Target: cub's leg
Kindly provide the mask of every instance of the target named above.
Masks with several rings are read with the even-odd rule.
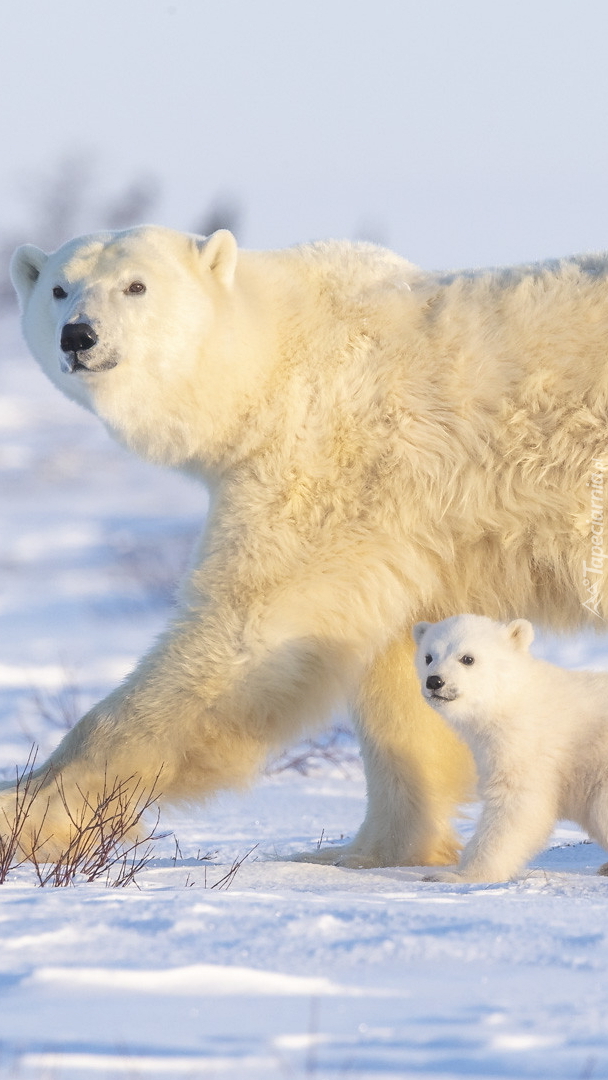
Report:
[[[354,841],[344,846],[326,847],[301,859],[357,867],[448,864],[456,861],[460,846],[450,822],[458,804],[473,797],[475,778],[473,759],[468,749],[422,698],[413,662],[415,648],[408,633],[406,637],[395,641],[373,663],[363,680],[357,697],[355,718],[360,737],[367,784],[368,805],[365,819]]]
[[[506,881],[515,876],[536,853],[543,848],[558,816],[558,799],[552,778],[530,773],[530,761],[520,762],[510,761],[494,769],[487,788],[484,806],[475,834],[466,846],[457,870],[435,873],[428,879],[437,881],[490,882]]]

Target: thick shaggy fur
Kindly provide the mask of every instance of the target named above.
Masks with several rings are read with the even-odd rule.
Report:
[[[534,636],[531,624],[522,618],[505,625],[480,616],[462,615],[433,624],[424,621],[414,626],[414,637],[418,644],[417,666],[425,699],[470,746],[477,766],[485,802],[477,830],[463,852],[457,870],[435,873],[432,881],[500,882],[513,876],[543,847],[557,819],[564,818],[578,822],[600,844],[608,850],[608,674],[565,670],[531,656],[528,650]]]
[[[55,843],[65,831],[55,777],[74,802],[99,788],[102,776],[156,778],[167,800],[195,799],[248,780],[267,755],[323,719],[340,697],[351,702],[361,736],[368,786],[368,813],[352,844],[307,856],[357,866],[454,862],[457,846],[449,821],[454,805],[469,795],[474,775],[470,753],[420,697],[413,663],[412,624],[470,609],[501,618],[519,613],[556,627],[598,618],[585,607],[584,562],[591,557],[590,478],[608,449],[608,264],[602,259],[440,279],[371,244],[319,243],[271,253],[240,251],[224,230],[206,240],[151,226],[77,239],[50,256],[29,245],[16,251],[11,268],[30,349],[58,388],[98,414],[110,432],[140,455],[202,477],[211,490],[211,512],[197,562],[172,625],[122,686],[97,705],[63,741],[39,776]],[[62,326],[83,321],[96,332],[97,344],[76,358],[60,348]],[[608,591],[601,573],[595,606]]]

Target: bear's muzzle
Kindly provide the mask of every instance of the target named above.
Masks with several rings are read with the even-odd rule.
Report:
[[[83,370],[94,372],[108,370],[116,366],[117,360],[107,358],[100,363],[83,355],[93,348],[99,342],[93,327],[84,322],[66,323],[62,329],[60,344],[63,355],[61,368],[67,373]]]

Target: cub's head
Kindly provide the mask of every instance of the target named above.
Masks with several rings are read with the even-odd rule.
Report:
[[[460,615],[436,623],[420,622],[413,627],[413,635],[417,646],[416,665],[423,695],[429,704],[449,720],[474,720],[500,704],[515,676],[515,669],[522,655],[526,654],[534,636],[532,625],[527,620],[519,619],[504,625],[482,616]]]
[[[189,400],[188,378],[197,364],[199,377],[205,380],[204,353],[224,331],[214,334],[215,325],[231,290],[237,259],[236,242],[230,233],[222,229],[209,238],[198,237],[155,226],[142,226],[122,231],[93,234],[72,240],[51,255],[30,244],[17,248],[11,263],[11,277],[19,299],[24,336],[31,351],[51,380],[70,397],[92,409],[120,432],[129,414],[151,410],[156,399],[169,414],[176,385],[183,379],[180,390],[181,400]]]

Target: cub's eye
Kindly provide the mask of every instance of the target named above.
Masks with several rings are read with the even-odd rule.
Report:
[[[475,663],[474,658],[470,655],[465,654],[460,658],[460,662],[464,665],[469,666]]]
[[[63,299],[67,297],[67,292],[60,286],[55,286],[52,291],[54,298],[59,299]]]
[[[139,281],[134,281],[124,290],[125,294],[142,294],[146,292],[146,288],[145,284]]]
[[[426,654],[425,657],[425,662],[428,666],[432,661],[432,657],[431,654]]]

